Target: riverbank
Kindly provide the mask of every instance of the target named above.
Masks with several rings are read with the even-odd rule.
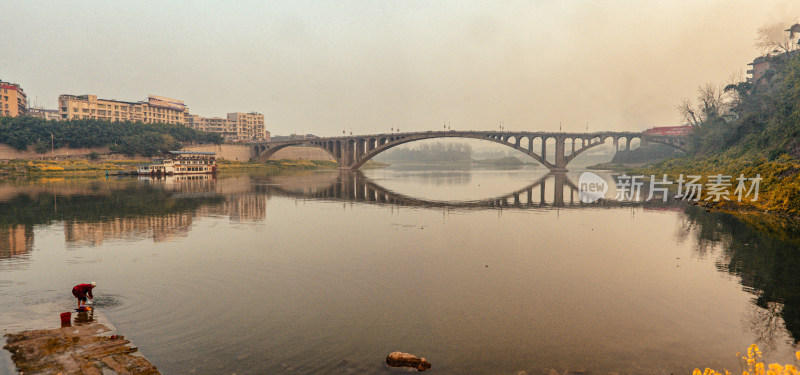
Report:
[[[218,161],[218,170],[223,173],[252,171],[261,172],[265,171],[267,172],[289,170],[331,170],[340,168],[338,163],[328,160],[281,159],[277,160],[269,160],[266,162],[244,162],[228,161],[224,160]],[[360,169],[386,168],[389,164],[372,161],[367,161]]]
[[[750,160],[720,156],[716,157],[674,158],[648,166],[632,169],[629,174],[640,175],[661,175],[666,174],[671,181],[676,181],[681,174],[702,176],[698,182],[703,185],[700,201],[706,208],[732,212],[763,212],[800,220],[800,162],[788,156],[784,156],[770,162],[764,159]],[[709,176],[719,175],[731,176],[729,191],[730,200],[722,199],[716,202],[709,198],[707,187]],[[757,200],[752,193],[740,201],[733,194],[738,184],[736,178],[742,176],[749,178],[760,177]],[[746,185],[749,189],[751,183],[749,180]]]
[[[0,176],[32,176],[55,175],[98,175],[105,174],[106,171],[130,171],[135,169],[137,165],[151,162],[148,160],[141,159],[119,160],[108,160],[104,161],[98,160],[81,159],[63,160],[22,160],[16,159],[3,162],[0,162]]]
[[[72,160],[12,160],[0,163],[0,178],[4,176],[16,177],[21,176],[101,176],[109,173],[134,171],[137,165],[149,163],[150,160],[137,159],[125,160],[99,160],[76,159]],[[251,171],[260,171],[265,172],[289,170],[338,169],[338,163],[325,160],[298,160],[283,159],[279,160],[270,160],[265,163],[261,162],[246,162],[218,160],[218,171],[222,173]],[[388,164],[370,161],[361,168],[382,168],[388,166]]]
[[[608,162],[587,166],[586,168],[590,170],[606,170],[624,172],[630,171],[636,168],[640,168],[645,166],[649,163],[620,163]]]
[[[6,334],[6,344],[3,348],[10,352],[17,371],[21,374],[33,373],[40,374],[75,374],[98,375],[110,373],[152,375],[160,374],[156,367],[138,353],[138,349],[124,336],[113,334],[111,329],[97,322],[87,322],[65,327],[51,329],[29,330],[17,333]]]

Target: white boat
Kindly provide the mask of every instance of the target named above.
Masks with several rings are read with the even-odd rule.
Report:
[[[169,175],[192,174],[208,174],[216,172],[216,166],[215,153],[211,152],[183,151],[169,151],[171,158],[161,158],[153,159],[153,163],[137,166],[137,175]]]
[[[175,173],[175,167],[174,163],[172,159],[153,159],[153,163],[138,166],[136,174],[141,175],[171,175]]]

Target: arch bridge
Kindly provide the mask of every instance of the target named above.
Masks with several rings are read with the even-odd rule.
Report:
[[[625,146],[623,150],[630,150],[631,141],[638,138],[641,142],[648,141],[666,144],[685,151],[685,137],[669,136],[654,136],[639,132],[604,132],[582,133],[546,132],[471,131],[429,131],[425,132],[393,133],[317,138],[303,138],[281,141],[272,141],[253,145],[254,160],[265,161],[282,148],[293,146],[311,146],[321,148],[330,153],[342,169],[355,170],[380,153],[399,145],[420,140],[440,138],[461,138],[485,140],[511,147],[529,156],[553,172],[566,172],[568,163],[582,153],[611,139],[618,151],[621,140]],[[550,139],[554,140],[554,158],[548,159],[547,146]],[[533,146],[537,139],[541,144],[540,148]]]

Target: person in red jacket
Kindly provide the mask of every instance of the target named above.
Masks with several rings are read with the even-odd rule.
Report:
[[[93,281],[89,284],[81,284],[74,286],[72,290],[72,294],[78,299],[78,306],[79,310],[87,301],[87,295],[89,299],[93,299],[92,290],[97,284]]]

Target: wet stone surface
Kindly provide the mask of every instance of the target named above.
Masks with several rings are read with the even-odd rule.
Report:
[[[5,349],[12,353],[12,359],[20,373],[53,374],[75,374],[98,375],[111,373],[124,374],[160,374],[158,369],[137,353],[137,348],[131,345],[130,341],[121,336],[110,334],[111,330],[101,323],[88,323],[54,329],[30,330],[6,335]]]

